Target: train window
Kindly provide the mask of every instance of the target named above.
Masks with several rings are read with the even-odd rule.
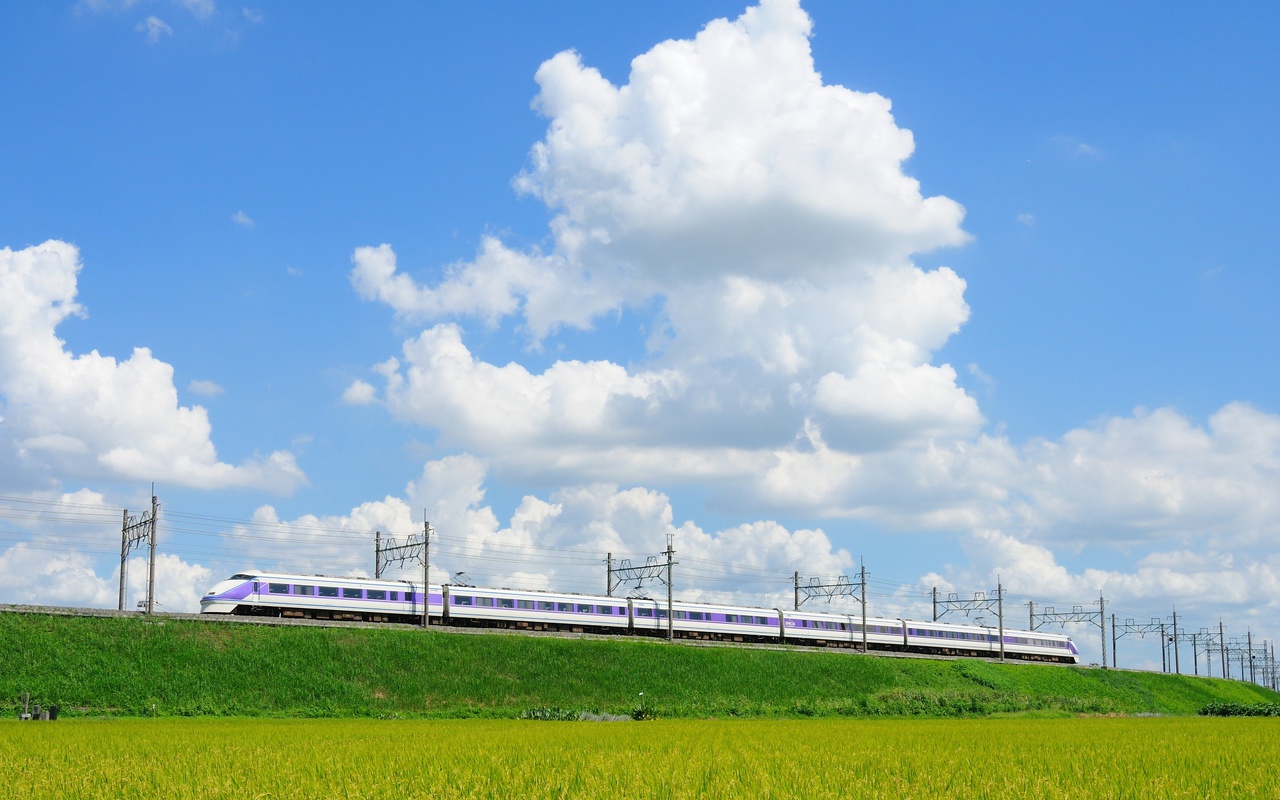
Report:
[[[473,596],[455,595],[453,598],[453,604],[460,606],[473,606]]]
[[[703,612],[689,612],[688,619],[700,621],[704,619],[704,615]]]
[[[293,592],[295,595],[314,596],[314,587],[306,585],[294,585]]]
[[[725,621],[728,623],[738,623],[738,616],[734,614],[725,614]]]
[[[389,591],[388,594],[388,599],[394,601],[400,601],[400,593],[397,591]]]
[[[358,599],[362,597],[362,590],[357,588],[348,588],[344,587],[342,590],[342,597],[345,598]]]
[[[513,599],[509,598],[499,598],[497,601],[497,607],[511,609],[515,607]]]
[[[663,619],[668,618],[668,613],[666,609],[658,609],[657,612],[658,618]]]
[[[557,611],[564,612],[570,612],[574,611],[573,604],[569,603],[557,603]]]
[[[850,630],[850,624],[843,622],[838,623],[839,630],[846,631]]]
[[[578,604],[576,609],[578,613],[593,613],[593,607],[589,604]]]
[[[475,605],[479,607],[493,607],[494,603],[493,598],[489,597],[477,596],[475,599]]]
[[[324,597],[338,597],[338,587],[321,586],[317,588],[319,596]]]
[[[535,605],[534,601],[528,600],[518,600],[517,603],[518,608],[523,609],[534,609]]]
[[[680,611],[675,611],[674,615],[676,619],[688,619],[688,612],[682,610]]]
[[[635,615],[639,617],[650,617],[650,618],[654,616],[654,610],[650,608],[640,607],[635,608]]]
[[[251,579],[255,576],[248,574],[239,573],[232,576],[229,580],[244,580]]]
[[[370,589],[366,591],[366,598],[370,600],[386,600],[386,590],[378,590]]]
[[[269,583],[269,593],[274,594],[289,594],[289,584]]]
[[[550,601],[538,601],[537,606],[538,610],[545,611],[553,611],[555,608],[555,604]]]
[[[777,618],[756,617],[756,624],[767,625],[773,625],[777,624]]]

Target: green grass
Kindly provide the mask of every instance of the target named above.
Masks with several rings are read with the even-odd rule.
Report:
[[[653,722],[599,723],[484,721],[266,720],[74,720],[52,724],[0,722],[0,758],[12,796],[36,798],[315,798],[558,798],[562,797],[691,798],[1022,798],[1276,798],[1275,764],[1280,762],[1280,720],[1255,718],[1097,719],[1059,720],[661,720]]]
[[[64,617],[0,613],[0,714],[11,717],[24,690],[43,705],[58,704],[65,715],[150,716],[193,716],[513,718],[532,708],[554,708],[629,715],[643,691],[646,707],[660,717],[856,717],[1119,714],[1195,715],[1206,704],[1276,702],[1280,695],[1242,682],[1178,676],[962,660],[953,662],[856,656],[847,653],[690,647],[638,639],[595,640],[450,633],[443,631],[266,626],[168,619]]]

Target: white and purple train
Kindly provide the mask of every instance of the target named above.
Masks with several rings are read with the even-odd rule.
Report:
[[[432,624],[534,630],[657,636],[668,635],[668,605],[658,600],[445,585],[429,585],[425,608]],[[239,573],[211,588],[201,600],[201,613],[381,622],[421,623],[423,613],[422,584],[402,581],[265,573]],[[861,615],[674,602],[670,624],[676,637],[694,639],[861,648],[864,638]],[[865,639],[868,649],[936,655],[998,657],[1001,638],[996,628],[964,624],[867,617]],[[1053,633],[1004,629],[1005,658],[1079,664],[1078,650],[1068,636]]]

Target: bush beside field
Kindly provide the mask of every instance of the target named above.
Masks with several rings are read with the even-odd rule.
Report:
[[[1083,668],[856,656],[845,652],[692,647],[638,639],[605,640],[451,633],[445,630],[290,627],[164,619],[69,617],[0,613],[0,714],[15,715],[20,694],[26,690],[37,703],[59,705],[63,715],[150,716],[196,716],[510,718],[542,708],[631,716],[641,704],[649,716],[693,718],[728,717],[823,717],[980,716],[996,714],[1194,714],[1211,703],[1255,704],[1280,702],[1277,693],[1237,681]]]

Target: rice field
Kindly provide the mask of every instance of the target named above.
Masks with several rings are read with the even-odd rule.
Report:
[[[915,798],[919,797],[1054,798],[1279,798],[1275,764],[1280,763],[1280,720],[1251,718],[950,719],[946,720],[671,720],[605,723],[591,722],[159,719],[61,720],[55,723],[0,723],[0,759],[9,796],[44,798],[503,798],[619,797],[704,798]]]

